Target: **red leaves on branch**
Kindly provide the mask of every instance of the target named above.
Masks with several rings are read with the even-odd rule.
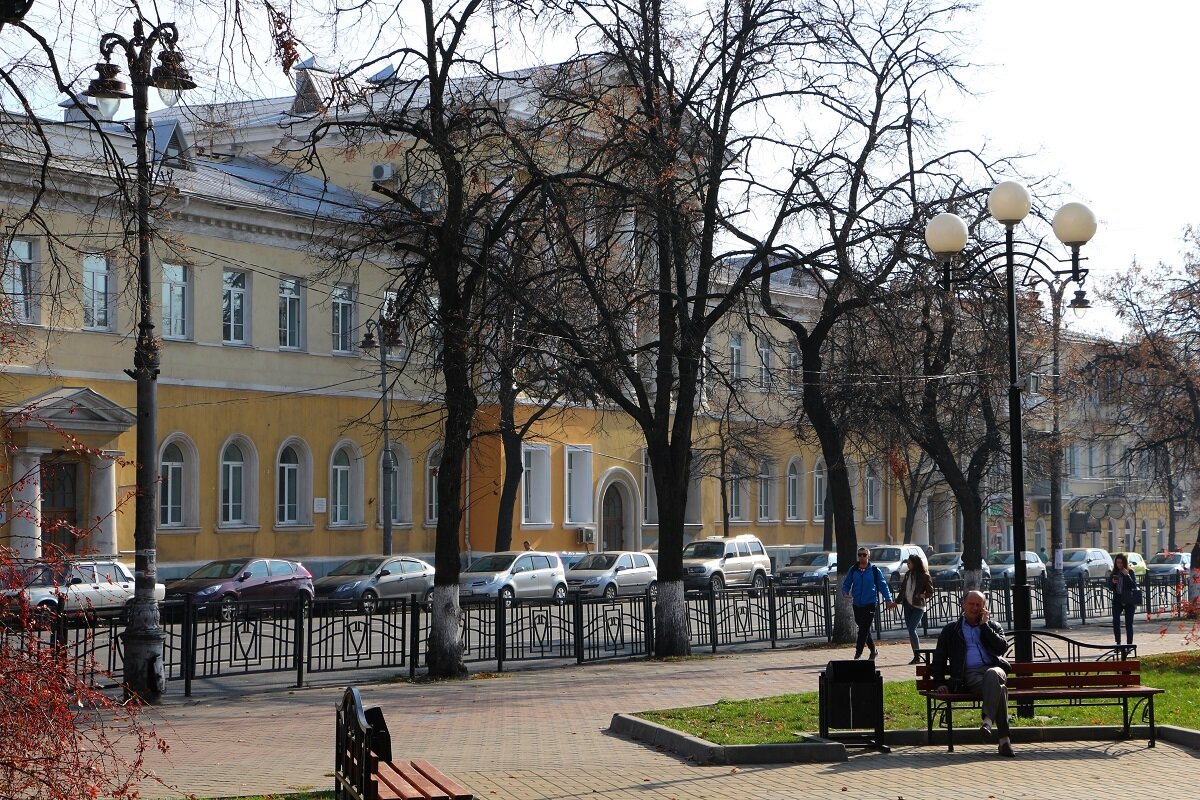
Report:
[[[152,779],[145,767],[145,756],[151,748],[166,751],[166,744],[139,718],[140,707],[96,688],[98,683],[112,683],[88,655],[89,648],[69,645],[77,636],[58,643],[51,634],[57,628],[86,625],[85,619],[58,620],[58,612],[32,608],[20,591],[31,565],[17,561],[11,550],[0,549],[0,650],[0,797],[75,800],[82,798],[137,798],[139,784]]]

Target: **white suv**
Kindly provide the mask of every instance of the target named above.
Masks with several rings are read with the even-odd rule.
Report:
[[[711,537],[689,543],[682,552],[685,588],[719,591],[727,586],[744,585],[760,589],[766,589],[771,573],[771,562],[762,543],[756,536],[745,534],[732,537]]]
[[[884,576],[893,590],[898,588],[903,577],[908,572],[908,559],[915,554],[928,566],[928,561],[924,550],[920,545],[904,544],[900,545],[883,545],[870,548],[870,562],[879,567]]]

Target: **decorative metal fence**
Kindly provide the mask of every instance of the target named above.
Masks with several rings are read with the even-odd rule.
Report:
[[[166,679],[183,682],[185,696],[191,696],[193,680],[264,673],[294,673],[296,685],[303,685],[306,674],[389,667],[413,676],[425,666],[431,614],[415,597],[378,602],[369,612],[344,601],[242,603],[213,610],[187,602],[162,605]],[[468,663],[494,662],[498,671],[510,662],[573,660],[579,663],[646,656],[653,651],[655,608],[650,595],[609,599],[572,596],[567,600],[464,601],[461,633],[464,657]],[[711,650],[747,644],[832,639],[837,585],[826,581],[811,588],[771,587],[685,594],[689,639],[694,648]],[[58,615],[36,632],[0,629],[0,639],[7,643],[20,633],[33,643],[62,649],[78,672],[97,685],[118,685],[123,671],[121,637],[125,624],[124,612],[81,616]],[[1080,623],[1111,621],[1111,593],[1104,578],[1068,584],[1068,618]],[[1159,618],[1186,614],[1187,589],[1179,579],[1144,578],[1142,614]],[[923,628],[927,635],[958,617],[962,589],[939,586],[927,607]],[[1010,587],[1006,581],[998,581],[987,591],[991,616],[1007,628],[1014,628]],[[876,618],[877,633],[904,630],[903,611],[882,609]],[[1032,616],[1040,620],[1044,606],[1044,586],[1037,580],[1032,585]]]

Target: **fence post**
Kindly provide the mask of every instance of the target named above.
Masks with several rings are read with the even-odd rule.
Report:
[[[575,592],[573,597],[574,647],[577,664],[584,664],[583,618],[583,609],[582,596],[581,592]]]
[[[825,622],[825,632],[828,643],[832,643],[834,638],[833,609],[833,604],[831,600],[830,587],[828,575],[822,577],[822,600]]]
[[[717,653],[718,635],[716,608],[716,600],[717,590],[710,585],[708,596],[709,614],[709,630],[711,649],[713,653]]]
[[[644,596],[643,610],[646,650],[646,655],[650,656],[654,654],[654,619],[655,607],[649,587]],[[685,596],[685,619],[686,617],[686,594]]]
[[[303,688],[304,670],[307,651],[305,644],[305,608],[307,604],[306,596],[300,593],[295,601],[294,618],[294,653],[296,673],[296,688]]]
[[[1012,582],[1005,574],[1004,585],[1004,596],[1005,618],[1008,627],[1012,629],[1014,623],[1012,597]]]
[[[1088,575],[1086,572],[1082,572],[1079,577],[1079,582],[1080,612],[1081,624],[1086,624],[1087,620],[1087,587]]]
[[[772,648],[776,648],[778,631],[777,628],[777,600],[775,582],[773,579],[768,583],[767,591],[769,622],[770,640]]]
[[[409,672],[410,678],[415,678],[420,654],[420,627],[421,609],[415,593],[409,597],[408,619],[409,629],[408,633],[409,661]],[[462,618],[464,623],[466,618],[465,613]]]
[[[496,601],[495,622],[496,629],[495,640],[497,672],[502,672],[506,651],[506,617],[507,605],[502,593],[498,592]]]
[[[193,595],[189,593],[184,596],[183,613],[180,636],[181,658],[181,668],[184,678],[184,697],[192,697],[192,683],[195,673],[196,645],[195,607]]]

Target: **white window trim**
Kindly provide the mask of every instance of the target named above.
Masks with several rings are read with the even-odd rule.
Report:
[[[162,306],[161,310],[162,338],[170,340],[185,341],[191,339],[192,325],[192,285],[194,273],[190,265],[162,263]],[[182,332],[175,332],[173,322],[176,317],[168,315],[174,307],[175,287],[181,289],[182,297],[179,311]],[[182,281],[167,281],[167,268],[177,268],[182,270]]]
[[[217,528],[223,530],[252,528],[257,526],[258,512],[258,462],[257,451],[250,439],[242,434],[236,434],[227,438],[219,448],[217,486]],[[242,498],[243,504],[242,519],[238,521],[223,521],[223,493],[225,468],[225,452],[230,444],[236,444],[243,454],[242,482],[243,490]]]
[[[182,491],[182,523],[177,525],[163,525],[159,522],[159,531],[164,532],[195,532],[199,530],[199,460],[198,451],[194,443],[186,434],[175,432],[164,438],[159,448],[159,463],[162,464],[162,455],[172,443],[180,449],[183,459]],[[159,491],[156,511],[157,519],[161,520],[161,493]]]
[[[730,335],[729,340],[729,371],[731,380],[739,380],[743,377],[744,369],[744,354],[742,336],[739,332]]]
[[[278,346],[281,351],[295,352],[304,350],[305,334],[305,293],[303,283],[298,276],[280,275],[277,291],[277,309],[281,311],[286,301],[289,310],[294,301],[296,312],[296,344],[283,343],[284,328],[277,325]],[[295,295],[284,293],[286,283],[294,284]],[[288,330],[290,335],[290,324]]]
[[[222,270],[222,295],[221,299],[222,309],[222,343],[226,345],[244,346],[250,343],[251,336],[250,329],[250,274],[241,270]],[[241,320],[242,334],[241,338],[226,338],[225,333],[224,308],[227,295],[237,295],[241,297]],[[226,284],[225,275],[239,275],[243,276],[243,284],[241,288],[231,287]]]
[[[803,490],[805,484],[803,463],[801,457],[794,457],[789,460],[785,473],[784,494],[784,511],[785,521],[790,522],[804,521],[806,518],[804,500],[805,494]],[[794,503],[791,495],[794,488]]]
[[[864,509],[865,521],[872,522],[882,522],[882,501],[883,497],[882,486],[878,471],[871,467],[866,470],[864,482]]]
[[[425,497],[424,498],[426,527],[437,525],[438,517],[437,476],[434,471],[436,469],[440,471],[443,447],[439,444],[431,447],[426,456],[424,474]]]
[[[771,342],[764,336],[759,336],[756,343],[759,357],[759,386],[763,389],[769,389],[773,382],[773,363]]]
[[[393,456],[395,470],[393,474],[395,482],[392,499],[395,510],[392,520],[392,526],[411,527],[413,523],[412,514],[412,459],[403,443],[393,441],[390,446]],[[380,451],[378,463],[378,482],[379,490],[377,524],[382,525],[384,512],[383,493],[383,482],[385,478],[383,468],[384,452]]]
[[[36,248],[32,240],[18,238],[11,241],[4,254],[3,269],[3,280],[0,284],[0,294],[11,306],[13,313],[5,313],[5,317],[13,323],[34,325],[38,323],[40,309],[36,299],[37,294],[35,290],[39,280]],[[27,255],[18,256],[14,250],[19,245],[23,245],[28,251]],[[19,295],[19,299],[13,299],[14,294]]]
[[[564,449],[564,524],[568,525],[589,524],[594,522],[593,495],[593,451],[591,445],[567,445]],[[586,471],[582,478],[574,474],[571,466],[572,456],[586,454]]]
[[[775,513],[777,475],[775,474],[774,465],[771,461],[763,459],[759,464],[757,484],[757,522],[777,522],[778,518]]]
[[[345,284],[339,284],[332,289],[330,296],[331,352],[340,355],[353,354],[355,349],[353,338],[356,322],[356,294],[352,286]],[[342,324],[339,330],[339,320]],[[339,295],[344,292],[344,296]]]
[[[521,520],[523,528],[545,528],[552,525],[551,483],[552,483],[550,449],[546,444],[523,444],[522,450]]]
[[[828,473],[823,459],[817,461],[813,471],[812,510],[812,521],[825,521],[825,501],[826,487],[828,480]]]
[[[114,272],[111,261],[101,253],[85,253],[83,259],[83,301],[82,305],[84,317],[83,326],[84,330],[105,332],[113,330],[115,309],[113,300]],[[96,276],[103,276],[104,286],[101,304],[93,303],[95,296],[93,281]],[[103,324],[87,324],[87,316],[90,311],[95,318],[95,313],[102,306],[105,320]],[[104,270],[89,269],[98,261],[103,264]]]
[[[331,449],[328,466],[328,523],[330,528],[362,527],[364,523],[363,511],[364,503],[363,470],[363,459],[360,449],[351,440],[341,440]],[[346,503],[348,517],[343,520],[334,521],[333,516],[336,498],[335,481],[339,468],[335,467],[335,460],[339,452],[345,452],[347,459],[346,476],[348,481]]]

